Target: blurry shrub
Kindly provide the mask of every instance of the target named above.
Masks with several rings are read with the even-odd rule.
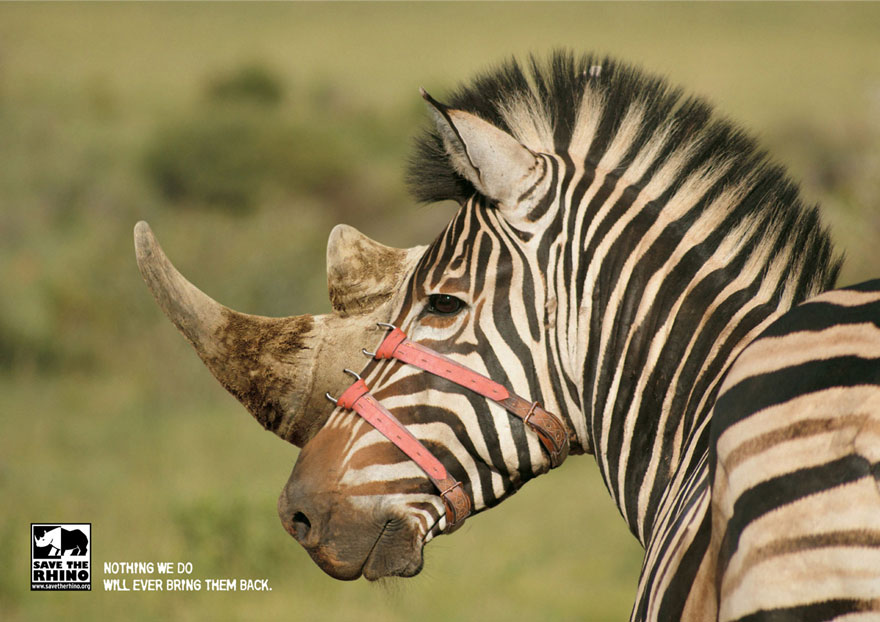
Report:
[[[341,143],[332,133],[285,123],[275,116],[256,112],[249,108],[223,107],[170,124],[157,132],[147,150],[145,162],[148,177],[166,200],[183,204],[215,206],[238,212],[251,211],[269,191],[322,193],[330,189],[345,176],[345,154]]]
[[[40,339],[20,334],[4,323],[0,323],[0,371],[8,371],[14,369],[27,369],[31,368],[46,371],[56,368],[60,362],[59,352],[51,346],[48,339]]]
[[[252,65],[210,82],[206,97],[197,109],[160,127],[149,142],[144,160],[147,177],[165,200],[184,206],[219,207],[242,214],[254,208],[271,192],[323,194],[335,188],[346,175],[347,149],[343,147],[343,135],[331,124],[298,123],[285,116],[283,111],[267,106],[276,104],[284,97],[281,80],[262,66]]]
[[[268,138],[258,119],[244,115],[215,114],[200,115],[163,127],[155,136],[147,151],[146,164],[148,175],[163,196],[170,201],[191,201],[217,205],[237,210],[250,209],[255,202],[266,173],[267,158],[264,143]]]
[[[284,95],[284,89],[281,79],[265,66],[258,64],[250,64],[228,74],[222,75],[210,81],[207,91],[209,99],[216,101],[236,101],[249,102],[272,106],[280,103]]]
[[[8,313],[8,308],[0,307],[0,371],[19,370],[37,371],[45,373],[58,372],[67,369],[75,368],[79,371],[88,371],[96,366],[95,354],[82,345],[80,336],[73,337],[59,329],[60,322],[55,321],[55,317],[50,317],[47,322],[42,319],[47,315],[55,316],[64,308],[63,304],[52,301],[36,314],[39,319],[35,321],[21,321],[21,314]]]
[[[118,301],[116,284],[125,276],[114,272],[102,274],[96,267],[109,256],[117,257],[117,249],[104,242],[104,236],[77,236],[45,232],[38,248],[29,248],[0,256],[0,281],[5,286],[0,301],[0,370],[13,369],[47,372],[58,372],[67,370],[90,371],[96,366],[100,357],[98,345],[102,339],[114,333]]]
[[[37,257],[20,254],[9,258],[0,267],[0,282],[4,282],[4,294],[0,299],[0,370],[16,368],[53,370],[71,355],[58,338],[57,311],[47,285],[51,277],[45,275],[46,264]]]

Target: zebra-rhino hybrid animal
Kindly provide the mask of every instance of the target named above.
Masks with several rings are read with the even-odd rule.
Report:
[[[415,575],[422,567],[422,549],[433,537],[456,528],[468,514],[492,507],[572,454],[593,454],[613,500],[646,552],[632,620],[776,620],[879,619],[880,596],[880,280],[831,292],[840,265],[815,208],[805,208],[796,187],[737,126],[715,117],[707,104],[615,60],[556,52],[549,61],[510,62],[462,87],[443,105],[423,92],[435,125],[418,139],[408,178],[418,201],[456,200],[461,208],[433,244],[403,250],[385,247],[342,224],[331,231],[327,265],[332,314],[274,319],[240,314],[216,303],[185,280],[167,260],[144,222],[134,230],[139,266],[156,299],[221,383],[268,429],[303,449],[277,504],[281,522],[325,572],[340,579]]]

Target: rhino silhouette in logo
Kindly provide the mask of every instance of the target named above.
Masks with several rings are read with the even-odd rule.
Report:
[[[34,538],[36,546],[40,548],[48,548],[47,557],[59,557],[66,554],[78,556],[85,555],[88,549],[88,539],[85,533],[78,529],[70,530],[64,529],[60,527],[49,527],[41,534],[35,533]]]

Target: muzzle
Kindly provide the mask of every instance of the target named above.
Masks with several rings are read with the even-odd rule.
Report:
[[[389,324],[381,323],[389,332],[375,353],[363,352],[376,360],[395,359],[447,380],[474,392],[495,402],[520,419],[537,434],[543,448],[548,454],[551,468],[557,468],[569,454],[569,436],[563,423],[558,417],[547,411],[537,402],[525,400],[502,385],[463,365],[421,344],[409,340],[403,331]],[[371,395],[365,382],[352,370],[344,370],[357,379],[337,400],[327,394],[328,398],[342,408],[355,411],[418,465],[437,488],[446,508],[447,532],[457,529],[471,512],[472,504],[461,483],[452,478],[442,463],[379,402]]]

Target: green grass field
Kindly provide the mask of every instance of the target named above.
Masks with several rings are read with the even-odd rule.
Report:
[[[417,87],[423,86],[440,99],[460,81],[502,58],[561,47],[606,52],[662,74],[707,98],[761,137],[775,158],[790,167],[808,199],[819,203],[840,249],[847,252],[841,285],[880,275],[880,83],[880,5],[876,4],[136,4],[0,4],[0,561],[0,619],[349,620],[622,620],[630,613],[642,551],[626,529],[588,457],[579,458],[427,548],[424,572],[412,580],[340,583],[324,575],[280,526],[274,504],[296,458],[296,449],[263,432],[210,375],[152,301],[135,267],[131,231],[136,220],[148,219],[172,259],[190,279],[219,301],[243,311],[274,316],[327,311],[323,245],[334,223],[346,222],[387,244],[407,246],[429,242],[451,216],[448,206],[414,207],[401,184],[411,136],[427,121]],[[31,593],[28,584],[30,522],[92,522],[93,591],[89,594]],[[194,578],[268,579],[272,592],[105,593],[103,563],[117,561],[192,562]]]

